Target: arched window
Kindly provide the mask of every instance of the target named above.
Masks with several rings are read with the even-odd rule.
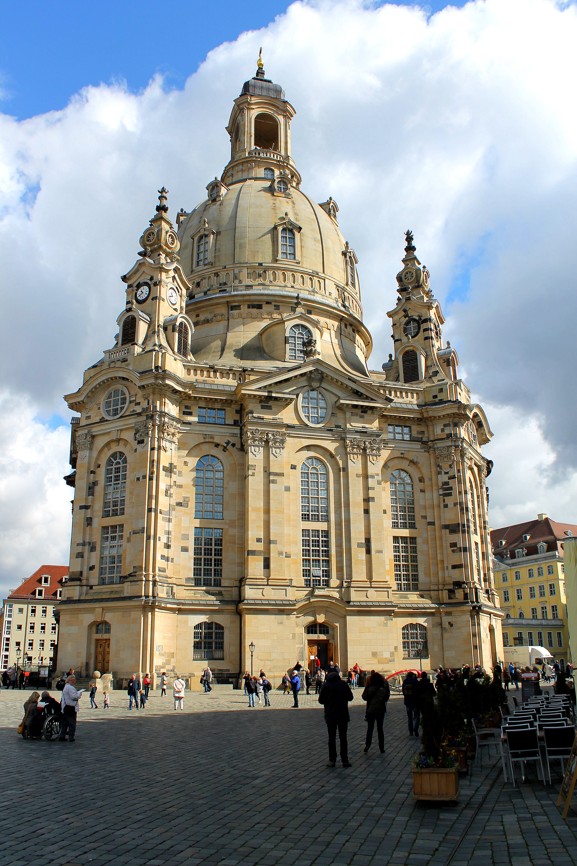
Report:
[[[392,527],[408,529],[416,527],[415,520],[414,495],[412,479],[408,473],[402,470],[396,470],[391,473],[390,480],[390,491],[391,509]]]
[[[325,635],[329,635],[331,631],[330,627],[324,623],[315,622],[311,624],[306,627],[306,634],[311,635],[315,635],[319,634]]]
[[[301,324],[296,324],[290,328],[288,338],[288,360],[295,360],[300,361],[305,360],[305,342],[312,339],[312,333],[309,328]]]
[[[196,250],[195,267],[201,267],[209,263],[209,238],[208,234],[202,234],[197,238],[196,245]]]
[[[271,168],[265,168],[264,171],[264,178],[270,180],[274,179],[275,175],[274,170]]]
[[[296,251],[295,234],[294,230],[283,226],[280,233],[280,259],[295,260],[296,258]]]
[[[424,625],[416,623],[410,623],[402,627],[402,645],[404,658],[417,658],[421,659],[429,657],[427,634],[427,629]]]
[[[121,345],[127,345],[135,343],[136,339],[136,316],[130,315],[125,318],[122,326]]]
[[[262,149],[278,150],[278,124],[274,116],[266,113],[260,113],[255,117],[254,126],[254,146]]]
[[[177,353],[186,357],[189,351],[189,344],[190,340],[189,335],[189,328],[185,322],[180,322],[178,326],[177,339]]]
[[[327,470],[324,463],[314,457],[310,457],[301,465],[301,519],[305,521],[328,522],[328,495]]]
[[[349,253],[346,260],[347,264],[347,281],[350,286],[354,288],[356,285],[356,279],[355,262],[352,254]]]
[[[222,463],[216,458],[206,454],[197,461],[195,472],[195,518],[204,519],[223,519],[224,473]]]
[[[125,504],[127,469],[127,459],[125,454],[119,451],[110,455],[105,464],[104,477],[103,510],[103,517],[110,517],[123,515],[125,512]]]
[[[407,350],[402,357],[403,381],[407,383],[418,381],[420,377],[419,372],[419,365],[417,352],[413,350]]]
[[[96,625],[95,631],[96,635],[106,635],[111,633],[111,628],[110,623],[106,622],[101,622]]]
[[[477,501],[475,489],[472,481],[470,479],[469,484],[470,514],[471,516],[471,527],[473,532],[478,535]]]
[[[204,622],[194,626],[193,635],[193,660],[205,660],[224,659],[224,627],[218,623]]]

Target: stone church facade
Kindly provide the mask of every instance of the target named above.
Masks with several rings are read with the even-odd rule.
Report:
[[[266,78],[261,63],[234,102],[228,128],[232,156],[221,177],[208,183],[206,201],[170,221],[164,188],[154,215],[140,239],[141,252],[126,276],[115,342],[85,374],[82,387],[65,398],[73,411],[70,484],[75,488],[69,577],[60,608],[59,668],[111,670],[120,678],[135,670],[197,676],[208,662],[218,677],[232,679],[252,664],[276,678],[298,659],[391,671],[478,662],[488,668],[502,655],[501,617],[492,577],[485,483],[489,465],[480,449],[492,437],[486,417],[458,376],[456,351],[442,341],[443,315],[409,231],[390,311],[394,351],[379,372],[367,367],[373,341],[363,321],[356,255],[339,231],[337,203],[331,198],[318,205],[301,190],[301,177],[291,157],[290,129],[294,111],[280,87]]]

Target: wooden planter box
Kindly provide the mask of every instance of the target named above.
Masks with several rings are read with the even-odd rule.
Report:
[[[446,801],[457,800],[459,787],[459,776],[457,768],[430,768],[426,769],[413,769],[413,792],[415,800],[440,801]]]

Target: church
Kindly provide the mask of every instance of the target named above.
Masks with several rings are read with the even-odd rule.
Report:
[[[161,189],[155,213],[141,235],[136,262],[124,276],[115,341],[84,374],[82,387],[65,398],[72,411],[71,472],[66,480],[74,489],[70,566],[60,609],[59,669],[112,671],[117,680],[137,671],[197,678],[208,663],[219,681],[234,681],[246,670],[263,668],[275,681],[295,662],[391,671],[477,663],[489,669],[502,657],[501,613],[493,581],[486,481],[491,465],[480,451],[492,436],[485,414],[459,376],[457,352],[441,338],[444,318],[410,231],[399,238],[400,271],[389,276],[392,353],[378,371],[368,368],[373,339],[363,322],[357,256],[339,229],[337,202],[330,197],[320,204],[307,197],[291,155],[291,123],[296,113],[280,86],[267,78],[260,57],[257,70],[234,101],[228,125],[231,153],[223,174],[208,183],[206,199],[191,211],[169,216],[167,190]]]

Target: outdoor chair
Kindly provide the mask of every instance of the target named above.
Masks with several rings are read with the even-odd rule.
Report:
[[[474,720],[472,720],[473,727],[475,732],[476,742],[476,751],[475,762],[478,761],[480,766],[482,765],[482,756],[483,750],[492,749],[496,749],[498,755],[501,755],[501,729],[492,727],[490,728],[479,728]]]
[[[570,756],[575,739],[575,729],[571,724],[563,727],[559,726],[544,727],[543,731],[548,780],[551,785],[551,775],[550,760],[559,760],[561,765],[561,773],[563,776],[564,770],[564,761]]]
[[[533,728],[525,730],[521,729],[507,728],[506,732],[507,744],[507,753],[513,786],[515,786],[515,780],[514,767],[515,763],[521,763],[522,781],[525,781],[525,765],[528,763],[536,763],[538,776],[546,785],[546,777],[540,752],[537,729]]]

